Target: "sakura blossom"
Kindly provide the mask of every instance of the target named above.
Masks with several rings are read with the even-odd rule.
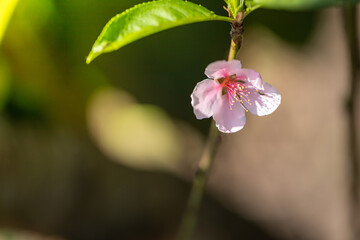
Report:
[[[194,113],[197,119],[201,119],[208,118],[212,116],[216,123],[217,128],[224,133],[233,133],[242,129],[246,122],[245,112],[249,111],[251,113],[258,116],[262,116],[269,115],[277,109],[281,102],[281,96],[274,87],[263,81],[259,73],[253,70],[242,68],[241,62],[237,60],[228,61],[223,60],[210,63],[204,71],[208,78],[198,83],[191,94],[191,103],[193,107]]]

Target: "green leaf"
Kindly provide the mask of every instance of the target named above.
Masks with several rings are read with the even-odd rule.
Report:
[[[253,4],[257,4],[264,8],[276,9],[295,10],[305,10],[314,9],[333,6],[341,6],[349,4],[354,4],[360,2],[360,0],[247,0],[247,1],[252,3]]]
[[[155,33],[178,26],[198,22],[219,20],[220,21],[230,21],[233,19],[223,16],[219,16],[203,7],[190,2],[179,0],[160,0],[143,3],[135,6],[113,17],[106,25],[94,44],[86,62],[89,63],[95,58],[101,54],[106,52],[110,52],[118,49],[132,42]]]
[[[228,9],[230,12],[233,18],[236,18],[237,13],[241,10],[242,10],[244,2],[244,0],[223,0],[226,2]]]
[[[245,12],[245,16],[246,16],[253,11],[261,7],[261,5],[256,3],[255,4],[253,0],[245,0],[245,5],[246,7]]]

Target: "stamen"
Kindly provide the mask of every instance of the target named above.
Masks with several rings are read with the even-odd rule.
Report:
[[[248,110],[244,105],[245,101],[248,105],[252,105],[251,100],[249,97],[250,93],[248,86],[244,83],[246,83],[243,79],[243,78],[238,77],[234,74],[235,75],[228,76],[225,78],[218,79],[218,80],[223,86],[223,94],[225,92],[224,89],[226,89],[226,92],[228,96],[229,106],[230,104],[230,110],[233,110],[232,106],[234,106],[235,102],[237,102],[243,107],[245,111],[249,111]],[[257,88],[256,91],[260,94],[261,94]]]

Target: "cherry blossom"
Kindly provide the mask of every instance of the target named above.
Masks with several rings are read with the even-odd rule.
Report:
[[[196,118],[201,119],[208,118],[212,116],[216,123],[217,128],[222,132],[227,133],[233,133],[241,130],[244,126],[246,121],[245,112],[249,112],[255,115],[262,116],[270,114],[275,111],[281,102],[281,96],[274,87],[263,81],[259,73],[253,70],[242,68],[240,61],[236,60],[227,61],[223,60],[214,62],[208,65],[204,73],[211,79],[205,79],[197,84],[191,96],[191,103],[193,107]]]

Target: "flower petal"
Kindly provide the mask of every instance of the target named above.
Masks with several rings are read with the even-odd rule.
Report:
[[[249,91],[249,95],[247,96],[250,101],[248,102],[244,101],[244,106],[253,114],[260,116],[268,115],[275,111],[277,109],[281,102],[281,96],[274,87],[273,87],[269,84],[265,82],[263,82],[263,90],[260,90],[256,91],[256,88],[252,86],[248,86],[247,90]]]
[[[230,105],[228,96],[227,95],[223,95],[222,97],[217,100],[214,106],[214,113],[213,117],[216,122],[216,125],[219,130],[220,131],[224,133],[232,133],[236,132],[240,130],[244,127],[246,121],[245,112],[245,111],[241,105],[237,102],[235,102],[233,106]]]
[[[239,75],[241,71],[241,62],[237,60],[225,61],[227,60],[220,60],[222,61],[217,61],[210,64],[209,64],[205,70],[205,74],[210,78],[214,79],[225,78],[229,76],[234,74]]]
[[[214,80],[207,79],[198,83],[194,89],[192,94],[191,95],[191,103],[193,107],[194,113],[195,114],[197,119],[210,118],[213,114],[213,106],[215,102],[221,95],[221,86],[218,82]]]
[[[262,90],[264,89],[263,84],[262,78],[261,77],[259,73],[251,69],[243,69],[241,70],[242,74],[238,76],[246,78],[246,81],[250,84],[257,88],[257,89]]]

